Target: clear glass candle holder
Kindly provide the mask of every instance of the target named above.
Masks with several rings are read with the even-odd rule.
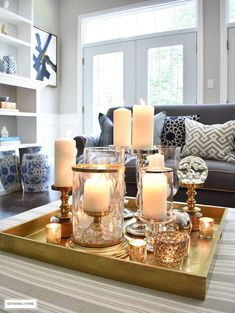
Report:
[[[123,167],[116,164],[79,164],[73,167],[73,234],[72,239],[74,243],[87,247],[108,247],[120,243],[123,238],[123,184],[122,177]]]
[[[129,259],[132,261],[143,263],[146,261],[147,253],[147,243],[145,240],[141,239],[133,239],[129,241]]]
[[[179,232],[177,231],[170,231],[168,232],[162,232],[157,234],[154,241],[154,255],[156,259],[157,263],[165,265],[182,266],[184,260],[187,255],[188,255],[190,246],[190,237],[188,234]]]
[[[50,223],[45,226],[46,234],[46,239],[47,243],[57,244],[60,243],[61,239],[61,224],[57,223]]]
[[[214,223],[214,219],[209,217],[201,217],[199,220],[199,232],[200,238],[205,239],[212,239],[213,237],[213,231]]]
[[[113,146],[110,146],[106,147],[85,147],[84,150],[84,163],[89,164],[120,164],[120,151]]]

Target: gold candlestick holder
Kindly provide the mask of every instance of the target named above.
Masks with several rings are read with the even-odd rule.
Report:
[[[61,199],[60,212],[56,216],[52,218],[52,223],[53,221],[53,219],[57,222],[61,223],[62,229],[62,238],[67,238],[71,236],[72,232],[72,228],[71,215],[70,213],[71,209],[71,205],[68,203],[70,195],[68,194],[72,192],[72,187],[60,187],[53,184],[51,187],[52,190],[61,192],[60,201]]]
[[[192,223],[192,231],[198,231],[199,229],[199,218],[202,217],[201,209],[197,206],[196,207],[196,202],[195,197],[197,193],[195,189],[202,188],[204,184],[202,183],[198,184],[194,183],[188,183],[180,182],[180,186],[183,187],[187,188],[187,192],[186,193],[188,197],[187,202],[187,206],[185,206],[181,209],[184,211],[190,214]]]

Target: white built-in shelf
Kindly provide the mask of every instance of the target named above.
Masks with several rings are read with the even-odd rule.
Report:
[[[0,146],[0,151],[5,151],[18,150],[20,148],[24,148],[31,147],[40,146],[39,144],[33,143],[29,143],[27,144],[20,144],[16,145],[14,144],[12,145]]]
[[[24,18],[24,17],[14,13],[10,11],[3,8],[0,8],[0,18],[1,22],[3,22],[11,24],[18,26],[24,24],[31,24],[31,21],[28,19]]]
[[[0,73],[0,84],[2,84],[14,86],[24,88],[36,89],[40,89],[46,86],[46,83],[42,81],[30,79],[29,78],[16,75],[7,74],[3,73]]]
[[[30,49],[31,45],[30,43],[16,38],[5,34],[0,33],[0,43],[3,44],[13,46],[17,48],[24,47],[29,47]]]
[[[9,111],[5,110],[7,111],[0,110],[0,116],[8,116],[23,117],[37,117],[37,113],[25,112],[13,111]]]

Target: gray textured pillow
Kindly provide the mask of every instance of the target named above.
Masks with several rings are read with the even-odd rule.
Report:
[[[186,136],[186,142],[182,152],[182,156],[195,155],[204,158],[209,159],[222,160],[230,162],[235,162],[235,152],[233,151],[235,136],[235,120],[227,122],[223,124],[204,125],[199,122],[188,119],[185,120]]]
[[[100,146],[105,146],[112,145],[113,143],[113,123],[105,114],[101,113],[99,113],[99,117],[98,117],[101,130],[100,141]]]
[[[164,123],[164,122],[166,115],[164,112],[160,112],[154,116],[154,145],[161,145],[161,135]]]

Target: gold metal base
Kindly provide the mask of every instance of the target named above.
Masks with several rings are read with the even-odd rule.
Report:
[[[201,212],[201,208],[197,206],[196,207],[196,202],[195,197],[197,193],[195,189],[202,188],[204,184],[190,184],[180,182],[180,186],[183,187],[187,188],[187,192],[186,193],[188,196],[187,202],[187,206],[185,206],[181,209],[184,211],[190,214],[192,223],[192,231],[198,231],[199,229],[199,218],[203,215],[199,212]]]

